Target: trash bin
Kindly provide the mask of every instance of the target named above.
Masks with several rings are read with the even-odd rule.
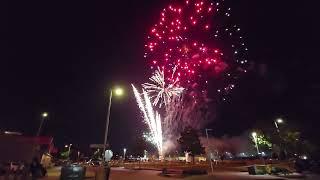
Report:
[[[255,167],[254,166],[250,166],[249,165],[248,170],[249,175],[256,175],[255,171]]]
[[[61,168],[61,171],[60,180],[81,180],[85,179],[86,168],[79,165],[66,165]]]

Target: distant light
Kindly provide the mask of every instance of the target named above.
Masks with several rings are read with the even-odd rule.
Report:
[[[300,157],[302,158],[300,159],[304,159],[304,160],[308,159],[306,155],[304,155]]]
[[[115,94],[115,95],[120,96],[124,95],[122,94],[124,93],[122,88],[117,88],[114,90]]]
[[[252,135],[254,138],[258,135],[257,134],[256,132],[252,132],[251,136]]]
[[[22,133],[18,132],[8,131],[4,131],[4,134],[11,135],[22,135]]]
[[[48,113],[47,112],[43,112],[42,115],[42,117],[47,117],[48,115]]]
[[[280,118],[279,117],[276,121],[278,122],[276,123],[283,123],[283,120]]]
[[[66,145],[63,147],[67,148],[72,146],[72,144],[68,144],[70,145]]]

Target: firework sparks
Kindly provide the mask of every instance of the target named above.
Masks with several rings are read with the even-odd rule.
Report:
[[[158,68],[154,73],[151,78],[149,78],[152,83],[146,83],[142,84],[143,87],[152,98],[153,96],[153,104],[154,106],[159,105],[161,108],[162,104],[166,105],[171,102],[172,98],[175,96],[179,96],[183,93],[184,88],[178,86],[177,83],[179,79],[177,77],[174,81],[173,78],[174,74],[174,70],[171,76],[166,79],[168,80],[166,84],[164,71],[162,70],[158,67]]]
[[[163,149],[162,151],[163,145],[162,129],[161,124],[161,118],[159,113],[153,110],[153,107],[150,99],[147,93],[143,89],[143,92],[141,96],[140,94],[133,84],[132,85],[133,91],[139,107],[144,117],[144,121],[145,121],[149,128],[150,133],[152,137],[149,139],[157,148],[160,156],[164,155],[163,154]]]
[[[162,141],[167,142],[175,142],[175,138],[178,134],[178,130],[185,126],[191,126],[198,129],[214,115],[214,109],[210,106],[215,106],[216,100],[210,92],[210,99],[208,96],[208,83],[212,92],[217,92],[218,96],[225,100],[227,95],[237,86],[236,81],[242,73],[246,73],[248,68],[248,50],[247,45],[244,41],[243,35],[238,25],[234,24],[230,18],[231,12],[231,8],[226,7],[222,0],[213,1],[211,0],[186,0],[182,3],[177,1],[162,10],[158,22],[152,26],[146,40],[144,57],[147,59],[153,73],[148,82],[143,84],[142,95],[133,87],[134,91],[139,107],[150,130],[150,134],[144,134],[145,138],[154,143],[160,152],[162,152]],[[159,114],[153,110],[153,107],[165,105],[163,117],[163,122],[161,122]]]
[[[161,13],[159,22],[152,26],[145,45],[145,53],[144,57],[148,59],[152,70],[154,70],[158,67],[162,68],[165,74],[168,73],[173,75],[172,79],[179,79],[178,86],[183,87],[187,89],[196,84],[198,89],[206,89],[209,77],[221,77],[223,79],[219,85],[223,89],[235,81],[242,72],[246,72],[247,64],[247,53],[248,49],[245,42],[239,27],[231,22],[230,18],[231,12],[231,8],[225,7],[224,4],[218,1],[214,2],[210,0],[187,0],[183,3],[176,2],[163,9]],[[162,93],[154,100],[160,101]],[[163,79],[163,82],[168,82],[168,79]],[[228,93],[228,91],[220,92],[223,93]]]

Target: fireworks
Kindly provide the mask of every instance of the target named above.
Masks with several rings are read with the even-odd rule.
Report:
[[[148,126],[150,131],[151,137],[149,137],[149,141],[151,141],[157,148],[160,156],[162,156],[162,147],[163,149],[162,142],[163,144],[162,134],[161,119],[160,114],[157,113],[159,112],[154,111],[152,106],[151,101],[147,93],[143,90],[142,97],[139,93],[136,88],[132,84],[133,91],[139,107],[144,116],[144,120]]]
[[[159,67],[158,68],[155,72],[151,78],[149,78],[152,83],[146,83],[142,84],[143,88],[148,92],[146,93],[153,95],[154,99],[153,101],[153,105],[155,106],[159,104],[160,108],[162,104],[166,105],[171,102],[172,98],[175,96],[179,96],[183,93],[184,88],[177,86],[178,79],[173,80],[172,77],[175,73],[173,72],[171,77],[168,78],[168,83],[166,83],[164,73],[162,69],[161,71]]]
[[[214,109],[215,102],[207,98],[205,92],[201,97],[197,97],[195,101],[192,95],[186,94],[182,95],[179,99],[174,99],[166,108],[165,116],[163,118],[163,126],[165,137],[172,136],[175,138],[177,135],[178,137],[181,130],[187,127],[192,127],[196,129],[202,128],[207,122],[213,118],[215,114]]]
[[[209,0],[186,0],[181,4],[177,1],[162,10],[160,16],[159,22],[152,26],[148,34],[145,46],[145,52],[144,57],[147,59],[153,74],[147,83],[142,84],[143,88],[141,96],[134,86],[132,86],[140,109],[144,116],[144,120],[148,125],[150,133],[145,133],[144,137],[155,144],[158,149],[159,154],[163,155],[163,139],[167,142],[175,142],[175,138],[178,134],[178,130],[186,126],[191,126],[197,130],[214,115],[212,106],[216,103],[216,97],[209,99],[207,95],[209,81],[214,83],[210,84],[210,88],[211,92],[217,92],[224,101],[226,97],[236,86],[236,82],[241,74],[247,72],[248,63],[247,56],[248,49],[245,43],[240,29],[238,25],[232,23],[230,17],[231,13],[231,9],[223,5],[222,0],[217,0],[213,2]],[[158,113],[152,109],[159,107],[164,117],[162,122]],[[161,109],[164,104],[165,110]]]
[[[163,75],[172,74],[172,78],[164,79],[164,81],[172,81],[172,79],[180,79],[177,83],[180,87],[189,88],[195,84],[201,89],[205,89],[208,82],[208,77],[217,76],[228,71],[228,76],[223,78],[225,82],[220,86],[227,86],[235,80],[240,72],[246,72],[247,54],[247,50],[240,29],[237,25],[230,25],[229,21],[231,9],[225,7],[217,0],[215,4],[208,0],[187,0],[182,4],[178,4],[170,5],[162,10],[160,17],[160,21],[151,28],[145,47],[145,56],[149,61],[152,70],[160,67],[164,70]],[[157,97],[156,100],[161,99],[161,97]]]

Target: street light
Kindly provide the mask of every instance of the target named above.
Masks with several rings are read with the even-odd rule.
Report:
[[[68,144],[70,145],[66,145],[63,147],[68,148],[68,158],[70,158],[70,153],[72,144]]]
[[[119,88],[117,88],[115,90],[114,89],[115,95],[120,96],[122,96],[124,92],[123,93],[123,89]]]
[[[275,120],[274,123],[278,133],[280,133],[280,130],[278,124],[280,124],[284,122],[283,119],[279,118]]]
[[[70,157],[70,152],[72,144],[69,144],[69,146],[68,153]]]
[[[47,114],[49,113],[46,112],[42,113],[43,118],[44,117],[47,117],[49,115]]]
[[[205,129],[206,133],[207,140],[207,144],[209,153],[210,160],[210,164],[212,175],[213,173],[213,166],[211,156],[212,154],[211,149],[209,145],[208,131],[212,131],[212,129]]]
[[[283,146],[282,141],[281,135],[280,132],[279,124],[285,123],[284,122],[284,120],[280,118],[279,118],[274,121],[274,122],[279,138],[279,144],[280,152],[283,150],[286,155],[286,148]]]
[[[276,120],[278,124],[279,123],[283,123],[283,120],[280,118]]]
[[[257,152],[257,153],[259,157],[260,152],[259,151],[257,140],[257,133],[256,132],[252,132],[252,134],[251,134],[254,140]]]
[[[78,162],[80,159],[80,151],[78,149],[77,153],[78,157]]]
[[[37,132],[37,136],[39,136],[41,131],[41,129],[43,125],[43,123],[46,117],[47,118],[48,117],[48,113],[47,112],[43,112],[41,115],[41,120],[39,128]]]
[[[123,158],[125,161],[125,157],[127,149],[125,147],[123,150],[124,158]]]
[[[106,149],[106,145],[107,141],[108,131],[110,118],[111,102],[112,104],[113,91],[116,96],[122,96],[124,93],[122,88],[118,87],[117,88],[111,89],[110,88],[110,93],[109,98],[108,107],[106,123],[105,133],[104,140],[103,153],[105,153]],[[105,156],[103,156],[103,161],[105,161]]]
[[[265,163],[265,161],[263,157],[261,156],[263,155],[259,156],[260,154],[257,140],[257,133],[256,132],[252,132],[252,134],[251,134],[254,139],[257,152],[258,157],[260,157],[262,159],[263,163],[264,165]]]

